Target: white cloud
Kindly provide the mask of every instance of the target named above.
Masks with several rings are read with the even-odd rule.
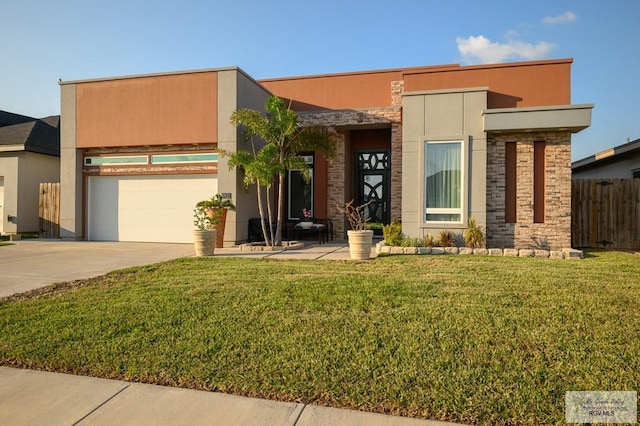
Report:
[[[559,24],[570,23],[576,20],[577,16],[572,11],[568,11],[564,13],[556,16],[549,16],[542,19],[542,22],[546,24]]]
[[[518,40],[508,39],[505,43],[493,42],[482,35],[478,36],[471,36],[467,38],[457,37],[456,41],[459,52],[468,63],[497,63],[509,60],[535,60],[545,58],[556,45],[542,41],[535,44],[527,43]]]

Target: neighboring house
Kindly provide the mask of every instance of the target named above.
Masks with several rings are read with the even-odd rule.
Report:
[[[46,182],[59,182],[60,174],[60,137],[60,116],[53,116],[37,119],[3,111],[0,111],[0,234],[14,234],[24,232],[39,232],[38,206],[39,202],[39,184]]]
[[[640,178],[640,138],[633,141],[595,154],[572,163],[572,177],[581,179],[604,178],[612,179],[617,178],[625,179],[632,178]]]
[[[449,229],[460,235],[471,215],[486,229],[488,247],[570,248],[571,134],[590,126],[592,105],[570,105],[570,59],[474,66],[449,65],[271,79],[256,81],[238,68],[230,68],[66,82],[61,82],[62,128],[61,237],[96,240],[191,242],[193,204],[218,192],[229,194],[238,208],[229,214],[225,236],[227,244],[246,240],[248,218],[258,216],[254,193],[244,190],[240,171],[229,170],[217,150],[233,151],[245,147],[239,131],[228,122],[232,111],[238,108],[263,109],[264,100],[272,93],[286,99],[299,114],[301,126],[320,124],[334,127],[338,133],[337,156],[331,162],[312,152],[303,154],[312,171],[312,181],[307,185],[296,171],[289,171],[287,182],[287,219],[300,219],[302,207],[311,209],[315,217],[332,219],[336,233],[343,236],[347,224],[335,206],[355,198],[357,203],[373,200],[369,213],[374,221],[385,223],[401,219],[404,233],[416,237]]]

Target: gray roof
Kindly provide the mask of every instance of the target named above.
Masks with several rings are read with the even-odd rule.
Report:
[[[5,111],[0,110],[0,127],[5,127],[3,126],[18,124],[36,120],[35,118],[30,117],[12,113]]]
[[[576,161],[572,163],[572,170],[575,171],[587,169],[614,162],[640,151],[640,139],[635,140],[603,151]]]
[[[57,156],[60,156],[60,139],[59,116],[52,116],[41,119],[35,119],[31,118],[30,121],[20,122],[16,124],[6,125],[0,128],[0,147],[3,145],[23,145],[21,150]],[[25,117],[10,114],[19,117]]]

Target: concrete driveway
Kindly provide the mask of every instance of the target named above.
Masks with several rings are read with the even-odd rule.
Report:
[[[181,257],[191,256],[195,254],[192,244],[144,243],[118,242],[68,241],[35,239],[31,240],[16,241],[14,245],[0,246],[0,297],[5,297],[58,282],[93,277],[118,269],[133,266],[155,263]]]

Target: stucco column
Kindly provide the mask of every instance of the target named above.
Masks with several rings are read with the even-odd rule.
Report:
[[[401,122],[393,122],[391,125],[391,167],[390,210],[391,221],[395,221],[401,219],[402,205],[402,126]]]
[[[82,150],[76,149],[76,84],[61,84],[61,90],[60,159],[60,181],[61,185],[60,206],[60,238],[65,239],[74,239],[78,240],[83,238],[82,223],[83,180],[82,171]]]

